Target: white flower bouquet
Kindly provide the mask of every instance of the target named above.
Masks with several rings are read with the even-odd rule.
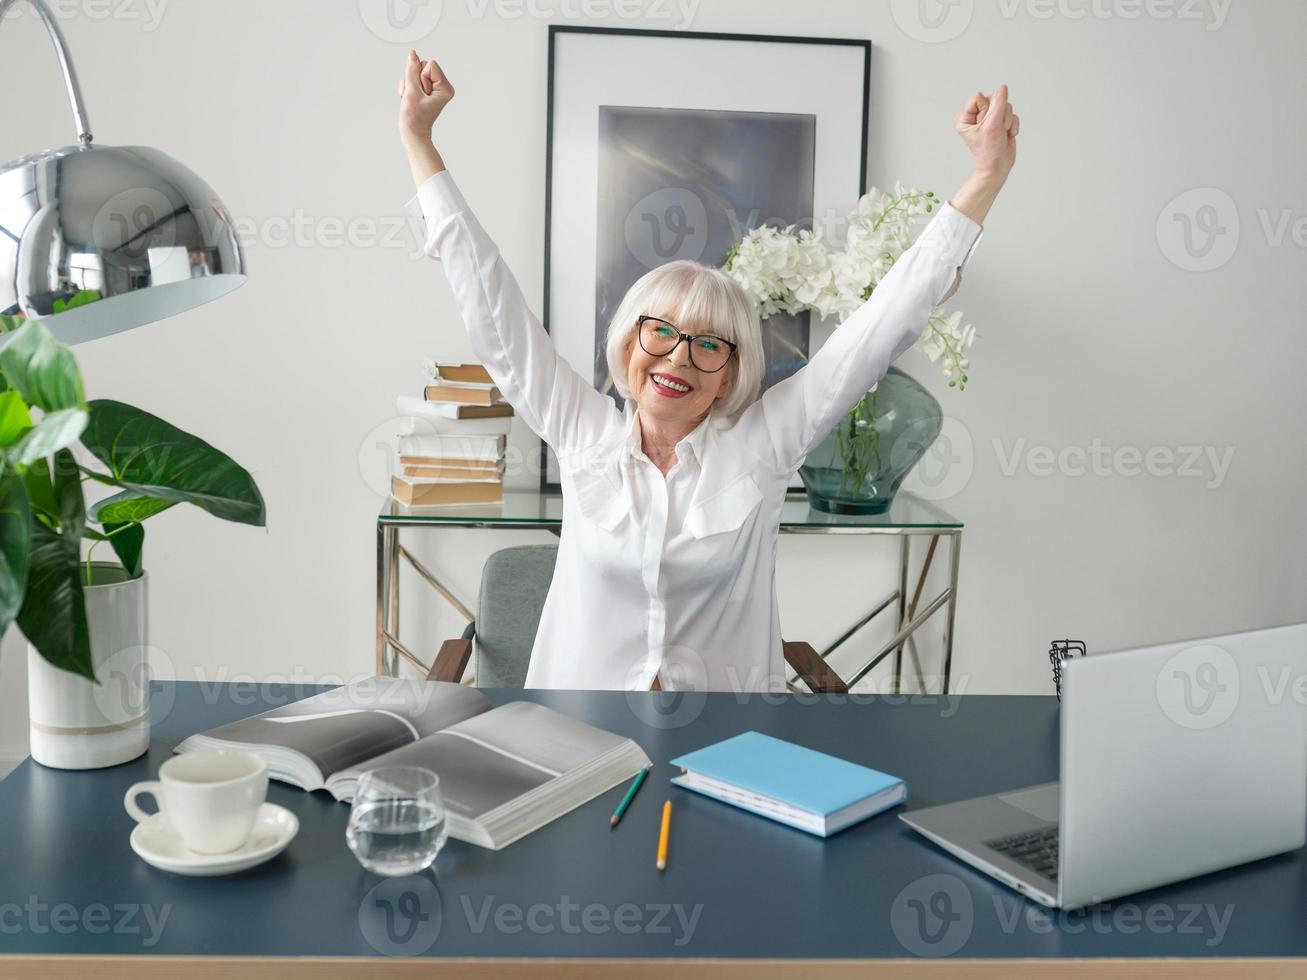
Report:
[[[878,284],[911,242],[910,232],[915,219],[931,212],[939,202],[933,192],[907,189],[897,182],[892,193],[872,188],[849,215],[844,250],[829,249],[814,230],[763,226],[753,229],[729,251],[724,267],[754,299],[761,319],[780,313],[795,314],[811,309],[823,320],[835,315],[841,323],[870,297]],[[942,369],[950,387],[965,388],[969,363],[967,355],[976,335],[973,325],[963,325],[961,311],[948,312],[936,307],[915,346]]]

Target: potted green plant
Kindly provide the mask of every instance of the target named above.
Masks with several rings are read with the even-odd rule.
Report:
[[[114,400],[86,400],[75,357],[38,321],[0,321],[0,387],[0,635],[14,620],[28,641],[32,757],[55,768],[98,768],[134,759],[147,749],[149,737],[146,600],[147,582],[143,566],[144,521],[179,503],[190,503],[222,519],[263,527],[265,504],[250,474],[209,444],[144,411]],[[117,491],[87,509],[82,484],[89,478]],[[117,562],[91,561],[90,551],[107,542]],[[71,448],[78,443],[104,470],[78,462]]]

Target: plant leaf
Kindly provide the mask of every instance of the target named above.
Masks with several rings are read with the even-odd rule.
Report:
[[[27,587],[32,521],[26,490],[21,477],[7,466],[0,474],[0,637],[21,608]]]
[[[33,426],[31,415],[20,393],[10,390],[0,391],[0,448],[6,448],[15,444],[25,431]]]
[[[175,505],[176,501],[141,496],[129,489],[105,498],[92,505],[88,510],[88,519],[104,524],[133,522],[140,523],[152,516]]]
[[[61,528],[57,531],[38,521],[31,522],[30,560],[27,589],[17,619],[20,629],[42,656],[55,667],[95,680],[80,572],[80,543],[84,526],[84,505],[79,471],[71,453],[65,448],[55,455],[53,493]]]
[[[58,516],[58,506],[55,496],[53,484],[51,480],[49,462],[45,459],[37,459],[22,476],[26,489],[30,506],[34,516],[37,512],[48,515],[56,521]]]
[[[24,317],[4,314],[0,314],[0,346],[4,343],[8,335],[16,332],[25,321]],[[0,391],[9,390],[3,374],[3,370],[0,370]]]
[[[104,528],[109,535],[107,539],[130,577],[135,578],[141,574],[144,533],[144,527],[138,522],[121,522],[119,523],[105,523]]]
[[[81,378],[72,350],[59,342],[40,321],[29,320],[12,335],[0,350],[0,366],[10,386],[20,392],[28,404],[37,406],[46,412],[56,412],[62,409],[85,406],[85,400]]]
[[[47,414],[15,444],[11,456],[16,465],[24,467],[39,459],[49,456],[75,443],[89,421],[87,411],[79,406]]]
[[[96,400],[89,402],[90,422],[81,439],[86,448],[110,469],[110,477],[97,476],[101,481],[135,491],[135,496],[156,498],[177,503],[191,503],[220,518],[256,526],[265,526],[264,501],[251,475],[231,459],[204,441],[140,409],[113,400]]]

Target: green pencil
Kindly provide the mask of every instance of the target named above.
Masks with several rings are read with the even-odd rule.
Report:
[[[610,827],[616,827],[647,775],[649,768],[644,768],[637,774],[621,802],[610,819]]]

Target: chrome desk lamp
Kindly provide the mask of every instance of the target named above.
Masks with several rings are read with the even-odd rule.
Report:
[[[245,281],[244,257],[229,213],[214,191],[198,176],[166,154],[149,147],[106,147],[94,145],[74,66],[59,28],[43,0],[25,0],[38,13],[57,51],[77,131],[78,144],[21,157],[0,167],[0,314],[41,319],[58,339],[71,344],[110,335],[193,308],[234,290]],[[0,0],[1,19],[18,0]],[[0,320],[0,346],[6,341],[5,320]]]

